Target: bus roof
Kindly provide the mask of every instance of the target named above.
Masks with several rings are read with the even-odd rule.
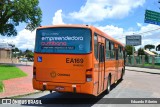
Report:
[[[62,24],[58,25],[54,25],[46,26],[41,26],[36,29],[50,28],[63,27],[71,27],[82,28],[86,28],[91,29],[98,33],[98,34],[102,36],[102,35],[106,38],[114,42],[115,43],[116,43],[124,47],[124,44],[121,43],[112,37],[110,36],[106,33],[93,26],[89,25],[79,24]]]

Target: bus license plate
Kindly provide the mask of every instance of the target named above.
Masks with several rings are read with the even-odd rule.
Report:
[[[64,87],[56,87],[55,89],[60,91],[64,90]]]

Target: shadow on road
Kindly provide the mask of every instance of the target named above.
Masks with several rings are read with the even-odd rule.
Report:
[[[106,94],[108,92],[104,91],[103,93],[96,97],[92,95],[83,94],[69,93],[60,93],[56,92],[49,94],[46,95],[38,98],[33,100],[40,100],[42,101],[42,105],[35,105],[38,106],[48,107],[50,105],[55,106],[53,105],[58,106],[56,105],[60,106],[64,106],[64,105],[68,106],[74,104],[79,104],[77,105],[81,104],[79,105],[83,104],[83,106],[88,107],[89,107],[95,104],[109,104],[107,100],[107,103],[105,103],[105,99],[106,100],[108,99],[103,98]],[[111,87],[111,91],[112,90],[123,80],[118,81],[115,85],[114,83]],[[28,105],[24,105],[27,106],[36,106],[32,104],[26,104]]]

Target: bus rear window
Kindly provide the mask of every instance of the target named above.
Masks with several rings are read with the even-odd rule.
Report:
[[[82,54],[85,53],[89,53],[91,50],[91,31],[89,29],[81,28],[45,28],[43,29],[38,29],[36,33],[36,39],[35,48],[35,52],[42,53],[78,53]]]

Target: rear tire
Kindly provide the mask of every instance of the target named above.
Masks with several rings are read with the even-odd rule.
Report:
[[[122,71],[120,80],[123,80],[124,73],[123,69]]]
[[[107,87],[107,94],[110,92],[111,88],[111,78],[112,77],[108,76]]]

